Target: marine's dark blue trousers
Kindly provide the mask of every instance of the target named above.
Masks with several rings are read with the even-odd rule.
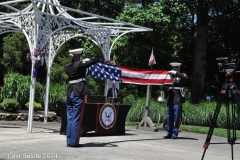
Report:
[[[176,137],[178,136],[179,131],[179,127],[181,115],[181,111],[182,105],[180,104],[169,104],[167,107],[167,125],[168,123],[167,132],[167,136]]]
[[[66,104],[67,106],[67,145],[77,145],[79,144],[80,132],[83,116],[84,110],[84,96],[79,97],[75,97],[74,98],[73,93],[71,93],[71,96],[67,98]]]

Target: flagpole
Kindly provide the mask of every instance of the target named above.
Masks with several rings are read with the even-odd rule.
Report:
[[[158,129],[154,127],[154,125],[150,117],[149,118],[150,105],[151,93],[152,87],[151,85],[147,85],[147,89],[146,102],[145,115],[139,124],[138,123],[137,129],[139,129],[151,131],[158,132]],[[152,47],[152,51],[151,56],[153,53],[153,49]],[[152,69],[152,64],[151,66],[151,71]]]

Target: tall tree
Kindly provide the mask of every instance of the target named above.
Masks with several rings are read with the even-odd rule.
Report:
[[[190,30],[189,31],[190,21],[187,10],[185,5],[180,5],[177,3],[170,1],[163,1],[159,4],[149,5],[143,8],[139,8],[134,6],[129,6],[120,14],[118,18],[123,21],[151,28],[153,29],[153,31],[144,33],[129,34],[119,39],[116,44],[113,48],[113,52],[117,54],[117,64],[121,63],[121,65],[128,66],[136,68],[147,68],[147,66],[152,47],[154,47],[154,54],[156,58],[157,64],[153,66],[153,69],[161,69],[166,70],[170,69],[169,63],[175,61],[181,61],[181,63],[184,58],[184,64],[186,64],[183,69],[186,73],[185,69],[192,68],[187,66],[189,63],[191,66],[191,55],[188,53],[192,53],[192,46],[188,44],[192,44],[191,34],[189,34]],[[146,90],[145,86],[138,86],[139,97],[146,94]],[[154,86],[153,92],[159,90],[159,86]]]
[[[206,54],[207,46],[208,26],[208,14],[209,8],[207,2],[203,0],[198,0],[197,9],[197,24],[196,29],[194,35],[195,50],[194,51],[193,71],[192,80],[191,97],[191,101],[195,103],[199,103],[203,99],[205,94],[204,91],[204,85],[206,73]]]

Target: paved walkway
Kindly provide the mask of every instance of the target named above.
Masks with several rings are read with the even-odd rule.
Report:
[[[203,146],[206,139],[206,134],[198,134],[185,132],[181,132],[178,140],[165,139],[161,138],[165,135],[165,131],[155,132],[140,130],[130,126],[126,126],[126,135],[98,136],[92,133],[89,133],[81,138],[81,143],[85,147],[79,148],[72,148],[66,147],[66,139],[65,135],[59,135],[60,122],[49,122],[45,124],[42,122],[33,122],[33,133],[27,133],[27,121],[0,121],[0,157],[5,160],[20,159],[45,159],[72,160],[76,159],[81,160],[200,160],[204,151]],[[206,151],[204,160],[231,160],[231,145],[227,144],[211,144]],[[240,145],[236,143],[233,147],[235,160],[240,160]],[[211,140],[211,143],[227,142],[227,139],[213,136]]]

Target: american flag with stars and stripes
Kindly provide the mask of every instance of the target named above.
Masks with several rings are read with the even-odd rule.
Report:
[[[100,79],[105,80],[114,80],[123,83],[127,83],[143,85],[157,85],[168,84],[172,84],[171,76],[168,73],[168,71],[162,70],[150,70],[133,68],[121,66],[112,65],[100,63],[98,62],[88,68],[87,76],[91,76],[91,77]]]
[[[121,70],[118,66],[106,64],[100,63],[99,62],[89,67],[88,70],[87,75],[92,77],[104,80],[109,80],[122,81],[121,76]]]
[[[155,57],[153,53],[153,48],[152,50],[149,61],[148,66],[150,66],[154,64],[156,64],[156,62]]]

